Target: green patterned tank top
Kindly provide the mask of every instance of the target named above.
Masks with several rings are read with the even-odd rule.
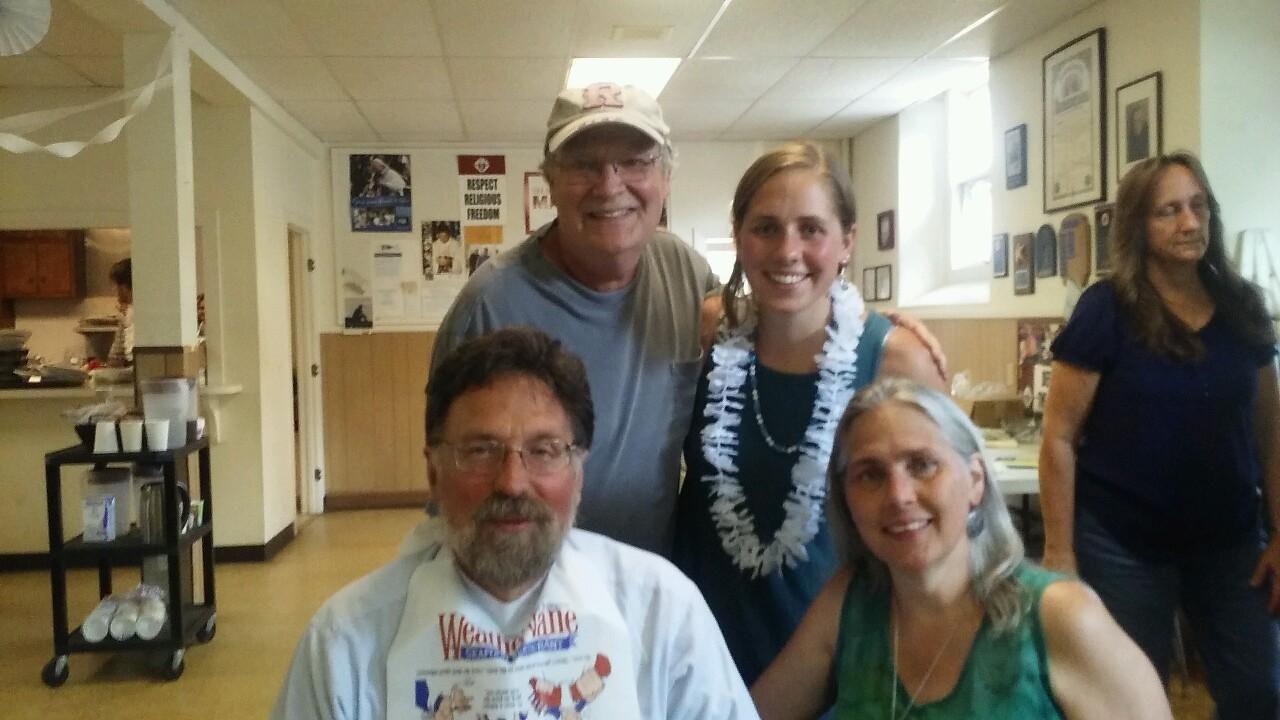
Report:
[[[946,720],[981,717],[985,720],[1038,720],[1064,717],[1053,698],[1049,682],[1048,658],[1039,616],[1039,600],[1046,586],[1063,577],[1023,562],[1014,573],[1027,595],[1028,613],[1016,628],[996,637],[985,619],[980,627],[954,689],[942,699],[913,707],[906,717],[918,720]],[[894,677],[888,619],[888,590],[871,590],[867,582],[851,581],[841,613],[836,682],[837,698],[833,716],[839,720],[889,718],[893,700],[888,689],[896,691],[899,714],[910,705],[910,695]]]

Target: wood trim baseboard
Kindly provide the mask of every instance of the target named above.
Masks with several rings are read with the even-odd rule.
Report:
[[[275,555],[296,537],[295,524],[291,522],[265,544],[261,545],[247,545],[214,547],[215,562],[263,562],[271,560]]]
[[[423,490],[388,492],[370,492],[327,494],[324,500],[324,512],[335,511],[407,507],[425,507],[430,498],[430,490]]]
[[[240,562],[268,562],[295,538],[296,534],[294,523],[290,523],[266,543],[261,545],[215,546],[214,551],[215,563]],[[50,567],[49,553],[18,553],[0,554],[0,572],[48,571]],[[79,557],[69,558],[68,569],[94,568],[98,566],[96,560]],[[115,567],[135,566],[139,563],[117,563]]]

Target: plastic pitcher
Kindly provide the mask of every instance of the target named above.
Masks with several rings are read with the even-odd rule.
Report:
[[[179,448],[187,444],[187,422],[195,420],[199,409],[196,379],[192,378],[158,378],[140,381],[144,414],[147,419],[169,419],[169,449]]]

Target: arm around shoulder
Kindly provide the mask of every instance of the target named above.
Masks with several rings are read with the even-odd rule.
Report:
[[[1172,716],[1163,687],[1149,660],[1113,619],[1094,592],[1078,581],[1061,581],[1049,585],[1042,595],[1039,612],[1048,656],[1050,683],[1054,698],[1070,720],[1102,720],[1117,717],[1117,709],[1124,708],[1126,717],[1138,720],[1170,720]]]
[[[877,378],[893,376],[906,378],[942,392],[947,392],[943,375],[932,351],[915,331],[896,327],[885,339],[877,374]]]
[[[842,568],[833,575],[813,602],[795,632],[779,654],[751,688],[751,695],[763,720],[786,720],[816,717],[829,707],[834,698],[834,690],[830,682],[836,662],[841,611],[852,573],[848,568]]]

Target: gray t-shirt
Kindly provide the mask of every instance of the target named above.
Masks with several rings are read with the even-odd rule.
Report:
[[[631,283],[623,289],[604,293],[589,289],[549,263],[538,244],[548,224],[517,247],[482,266],[467,283],[444,318],[434,346],[431,371],[462,341],[505,326],[533,326],[555,337],[583,360],[588,374],[595,412],[595,436],[586,462],[583,494],[578,516],[578,526],[666,556],[670,554],[681,447],[690,424],[694,393],[702,361],[698,335],[701,303],[704,295],[718,284],[705,259],[672,234],[659,230],[647,245]]]

